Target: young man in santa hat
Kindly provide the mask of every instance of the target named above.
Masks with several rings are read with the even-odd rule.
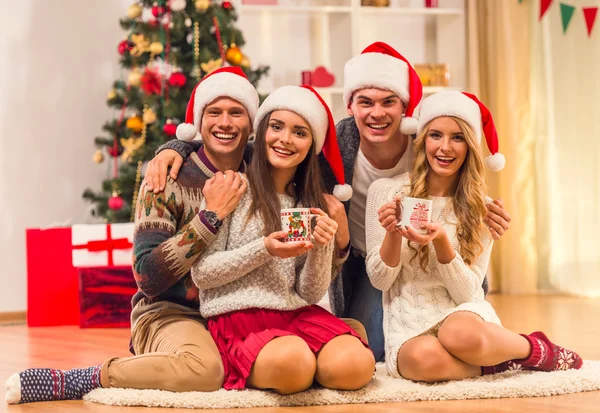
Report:
[[[343,268],[341,276],[334,277],[329,293],[332,310],[337,317],[346,317],[357,320],[366,328],[370,346],[379,362],[384,359],[384,350],[382,293],[371,285],[365,270],[366,245],[365,218],[366,195],[370,184],[380,178],[391,177],[411,170],[414,158],[411,135],[415,134],[418,121],[412,117],[422,97],[422,85],[410,63],[392,47],[382,42],[375,42],[347,62],[344,69],[344,89],[343,98],[350,117],[344,119],[336,125],[339,146],[343,164],[338,167],[321,159],[321,168],[327,189],[339,199],[344,201],[345,211],[338,210],[336,221],[348,218],[348,231],[338,230],[335,242],[340,250],[350,250],[350,256]],[[145,175],[157,191],[163,188],[168,165],[174,162],[170,177],[175,178],[182,159],[195,150],[196,146],[174,141],[159,149],[175,149],[180,156],[171,151],[164,151],[153,160],[153,168]],[[494,238],[499,239],[508,228],[510,217],[503,209],[501,200],[488,205],[487,223]],[[487,292],[487,279],[484,288]]]
[[[186,124],[178,126],[177,135],[188,138],[201,134],[204,143],[181,167],[178,181],[168,180],[162,193],[155,194],[142,185],[135,210],[134,275],[139,288],[132,300],[132,325],[131,348],[135,356],[126,358],[112,358],[99,365],[65,371],[50,369],[30,369],[13,375],[7,382],[6,400],[9,404],[66,399],[79,399],[86,393],[98,387],[110,387],[180,391],[215,391],[223,385],[224,369],[219,352],[199,312],[198,290],[190,277],[190,268],[202,251],[215,240],[221,221],[234,210],[247,186],[238,174],[245,169],[244,151],[259,104],[258,94],[240,68],[227,67],[216,71],[202,80],[193,91],[186,115]],[[199,210],[203,197],[206,201],[206,209]]]

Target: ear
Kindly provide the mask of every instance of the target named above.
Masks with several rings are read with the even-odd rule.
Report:
[[[351,103],[347,108],[347,114],[352,117],[354,117],[354,114],[351,108]]]

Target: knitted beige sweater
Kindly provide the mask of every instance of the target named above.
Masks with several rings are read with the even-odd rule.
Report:
[[[299,257],[283,259],[271,255],[265,247],[262,220],[255,215],[246,223],[246,218],[251,202],[251,192],[247,190],[232,214],[225,218],[217,234],[217,239],[205,249],[197,262],[192,268],[192,278],[200,290],[200,312],[205,318],[237,310],[252,308],[260,308],[282,310],[293,310],[312,304],[316,304],[325,294],[331,280],[334,245],[333,241],[325,246],[319,246],[315,244],[315,248]],[[297,207],[293,198],[285,195],[279,195],[281,208]],[[341,265],[345,258],[333,263]]]
[[[407,194],[410,188],[409,177],[407,173],[393,178],[386,178],[375,181],[369,188],[366,211],[366,242],[367,248],[366,269],[372,284],[383,292],[384,328],[386,355],[386,362],[389,374],[399,376],[397,368],[397,357],[400,347],[408,340],[424,333],[436,326],[452,313],[459,311],[469,311],[480,315],[484,320],[500,324],[498,317],[489,303],[485,301],[482,283],[486,273],[493,244],[490,233],[486,232],[483,239],[483,251],[471,266],[465,264],[458,251],[460,250],[456,233],[457,219],[452,208],[452,198],[429,197],[433,202],[432,221],[442,223],[456,252],[455,258],[448,264],[438,263],[433,244],[429,244],[429,272],[422,271],[417,259],[411,263],[413,252],[409,247],[406,238],[402,240],[400,263],[395,267],[388,267],[382,260],[379,252],[385,236],[385,229],[379,224],[377,211],[385,203],[390,202],[399,191]]]

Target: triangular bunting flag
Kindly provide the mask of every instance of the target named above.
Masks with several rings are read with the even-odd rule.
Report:
[[[550,6],[553,0],[541,0],[540,9],[540,15],[539,19],[541,20],[544,15]]]
[[[583,7],[583,12],[585,17],[587,28],[588,33],[588,37],[590,37],[594,26],[595,20],[597,15],[598,7]]]
[[[575,8],[575,7],[564,3],[560,3],[561,19],[562,19],[563,31],[566,35],[567,28],[570,22],[574,12]]]

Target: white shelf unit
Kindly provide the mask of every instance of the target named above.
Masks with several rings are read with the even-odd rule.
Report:
[[[379,40],[389,43],[414,64],[423,63],[448,63],[450,72],[450,89],[462,90],[466,84],[466,61],[465,0],[444,0],[442,8],[424,8],[424,0],[392,0],[390,7],[373,7],[361,6],[361,0],[279,0],[279,5],[243,5],[240,0],[235,0],[239,17],[240,28],[246,40],[244,51],[254,63],[271,65],[270,76],[257,87],[261,93],[268,93],[278,87],[288,84],[300,84],[302,70],[313,70],[318,66],[324,66],[335,75],[336,81],[332,87],[317,89],[331,107],[336,121],[348,115],[342,101],[343,85],[343,68],[346,61],[353,56],[358,55],[368,44]],[[437,92],[446,88],[426,86],[423,91],[425,95]]]

